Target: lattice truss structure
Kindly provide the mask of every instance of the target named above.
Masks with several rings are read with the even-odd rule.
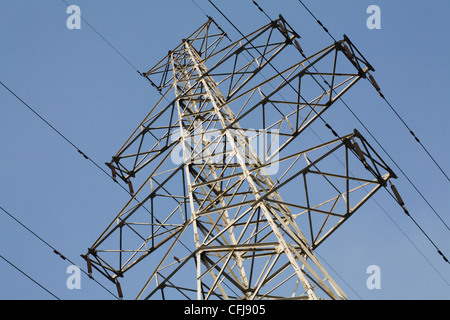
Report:
[[[281,16],[278,20],[271,22],[236,42],[228,42],[225,34],[211,18],[144,75],[161,93],[160,100],[107,165],[111,168],[114,179],[130,188],[131,197],[84,256],[91,271],[93,267],[119,286],[119,278],[129,275],[134,287],[138,285],[137,299],[346,299],[345,295],[315,255],[314,250],[319,246],[395,175],[358,131],[312,147],[302,133],[356,83],[374,70],[347,37],[309,56],[305,56],[298,42],[299,36]]]

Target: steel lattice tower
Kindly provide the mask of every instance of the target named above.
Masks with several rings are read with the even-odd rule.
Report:
[[[137,275],[129,281],[142,284],[138,299],[264,299],[290,298],[295,299],[346,299],[345,295],[315,255],[314,250],[351,216],[378,190],[396,176],[358,131],[318,145],[311,145],[304,131],[329,108],[360,79],[368,77],[372,67],[347,37],[306,58],[298,42],[299,36],[281,16],[277,19],[236,42],[225,45],[226,35],[211,18],[144,75],[161,93],[161,99],[108,164],[114,178],[127,184],[132,196],[84,256],[91,271],[93,267],[119,286],[118,280],[133,269]]]

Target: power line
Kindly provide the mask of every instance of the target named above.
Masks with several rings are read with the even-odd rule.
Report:
[[[93,160],[90,158],[68,138],[57,129],[48,121],[33,108],[21,98],[13,91],[6,85],[2,82],[0,80],[0,84],[7,90],[18,100],[24,105],[49,127],[61,137],[76,150],[80,154],[87,160],[88,160],[104,173],[110,177],[112,180],[112,176],[101,167]]]
[[[341,280],[358,296],[360,300],[364,300],[347,281],[331,266],[323,257],[322,258],[316,250],[314,253],[314,254],[318,256],[320,260],[324,262]]]
[[[41,120],[76,150],[80,154],[87,160],[88,160],[111,179],[114,180],[113,177],[96,162],[88,156],[74,143],[68,138],[58,130],[32,107],[21,98],[18,95],[2,82],[0,80],[0,84],[7,90],[17,99],[31,111]],[[120,184],[117,184],[128,193],[130,193],[125,187]]]
[[[417,222],[411,215],[407,209],[406,210],[405,204],[398,193],[398,192],[394,186],[390,186],[392,187],[392,193],[391,193],[386,186],[385,188],[391,197],[401,206],[405,213],[412,221],[423,234],[435,248],[436,249],[438,254],[441,255],[445,262],[449,263],[450,265],[450,261],[447,258],[437,246],[433,240],[431,238]]]
[[[14,96],[24,105],[31,111],[39,118],[48,126],[67,142],[78,151],[78,152],[86,157],[82,151],[64,135],[52,125],[42,116],[23,100],[14,92],[7,86],[2,82],[0,80],[0,84]]]
[[[262,8],[255,0],[252,0],[253,3],[258,9],[259,10],[271,21],[273,21],[270,17]]]
[[[116,53],[136,71],[141,75],[141,73],[132,62],[128,59],[109,41],[95,28],[94,29],[93,25],[88,22],[83,16],[79,15],[78,15],[93,31],[111,47]],[[64,0],[60,0],[68,6],[71,6]]]
[[[194,5],[206,16],[209,17],[203,9],[202,7],[197,4],[195,0],[191,0]]]
[[[298,0],[300,3],[309,13],[316,21],[329,36],[336,42],[336,40],[326,27],[323,24],[312,12],[301,0]]]
[[[0,206],[0,210],[1,210],[16,222],[19,224],[34,236],[47,246],[52,249],[54,253],[58,255],[61,259],[66,260],[72,264],[73,265],[77,266],[82,272],[88,276],[104,289],[107,291],[116,298],[118,299],[118,297],[116,296],[99,282],[77,265],[59,251],[38,235],[34,232],[32,230],[19,220],[12,214]]]
[[[391,161],[403,175],[420,196],[443,224],[450,232],[450,228],[440,215],[425,196],[418,188],[409,177],[392,157],[378,140],[367,127],[354,112],[342,98],[340,99],[344,105],[360,124],[368,133],[371,137],[383,151],[387,155]]]
[[[438,213],[430,203],[411,180],[405,173],[397,163],[390,155],[374,136],[370,131],[342,98],[340,99],[346,107],[351,113],[370,135],[386,154],[406,178],[408,181],[414,188],[448,230],[450,231],[449,227]],[[391,109],[403,123],[418,143],[420,144],[442,172],[448,179],[448,177],[439,165],[425,147],[406,123],[401,117],[389,101],[385,98],[373,77],[369,77],[368,81],[376,88],[382,98],[384,99]],[[429,236],[409,213],[403,208],[412,221],[432,244],[436,249],[437,251],[448,264],[449,262],[446,257],[439,249]],[[329,36],[334,40],[334,38],[328,30],[317,18],[311,11],[302,1],[303,0],[298,0],[303,6],[310,14],[324,29]],[[389,192],[390,191],[386,188],[389,194],[396,200],[397,200],[395,196]]]
[[[395,109],[393,106],[381,92],[380,90],[379,93],[380,95],[390,108],[400,120],[410,133],[418,144],[419,144],[429,157],[434,163],[439,170],[450,183],[450,177],[449,177],[435,158],[421,141],[415,134],[412,130],[399,114]]]
[[[373,77],[366,78],[376,89],[381,97],[386,103],[396,116],[402,123],[409,132],[414,139],[422,148],[428,156],[447,180],[450,183],[450,178],[428,149],[421,141],[399,113],[397,111],[392,104],[384,95],[381,91],[380,88],[373,78]],[[304,3],[302,0],[298,0],[299,2],[318,23],[331,38],[335,41],[335,39],[329,31],[323,24],[312,12]]]
[[[38,282],[11,262],[7,259],[1,255],[0,254],[0,258],[1,258],[6,262],[17,270],[22,274],[32,281],[55,298],[58,300],[60,300],[60,298],[59,298],[45,287]]]
[[[374,197],[373,200],[383,212],[389,219],[412,245],[430,265],[434,270],[443,280],[449,287],[450,285],[450,284],[425,255],[415,244],[412,240],[402,229],[381,205]]]
[[[434,213],[447,229],[450,232],[450,228],[440,215],[424,195],[412,181],[393,158],[386,150],[382,145],[375,137],[372,133],[356,114],[344,100],[341,96],[339,99],[345,106],[348,110],[369,134],[372,138],[383,151],[400,171],[405,177],[408,181]],[[317,18],[301,0],[298,0],[313,17],[324,29],[335,42],[335,39],[324,25]],[[391,109],[398,115],[394,108],[391,105]],[[325,81],[322,75],[319,76]],[[411,133],[415,136],[413,132],[409,129]],[[317,72],[317,70],[313,65],[313,67]],[[390,104],[386,99],[386,101],[390,106]],[[420,144],[420,142],[416,137],[416,139]],[[431,154],[428,155],[432,158]]]

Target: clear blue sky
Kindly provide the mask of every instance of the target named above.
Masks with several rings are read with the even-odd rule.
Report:
[[[0,1],[0,80],[31,106],[98,164],[109,161],[159,97],[158,93],[82,20],[80,30],[67,30],[67,4],[59,0]],[[80,258],[126,202],[128,196],[116,185],[2,87],[0,88],[0,205],[55,248],[85,269],[84,261]],[[450,3],[444,0],[424,1],[304,0],[337,39],[347,34],[376,69],[375,76],[385,95],[446,171],[450,173],[448,78],[450,71],[449,57]],[[383,189],[376,196],[384,211],[372,199],[317,251],[332,275],[351,299],[450,299],[450,265],[445,263],[423,235]],[[80,6],[82,16],[140,70],[144,71],[157,62],[184,37],[205,22],[205,15],[189,0],[154,1],[79,0],[68,3]],[[368,82],[361,82],[345,96],[345,100],[422,192],[445,221],[450,225],[450,185]],[[0,254],[62,299],[112,299],[111,295],[83,274],[80,290],[68,290],[66,284],[68,263],[5,214],[0,212]],[[305,51],[312,52],[330,44],[330,39],[296,0],[257,0],[272,18],[281,13],[302,37],[301,42]],[[396,183],[411,214],[446,255],[450,257],[450,233],[395,167],[389,162],[400,177]],[[0,299],[54,299],[49,294],[0,259]],[[243,32],[249,32],[266,23],[266,17],[257,10],[250,0],[214,1]],[[340,102],[324,116],[339,132],[349,133],[355,128],[366,133]],[[238,39],[237,33],[206,0],[196,0],[199,6],[219,23],[232,39]],[[381,30],[368,30],[366,8],[373,3],[381,8]],[[378,265],[381,269],[381,290],[369,290],[366,285],[368,265]],[[121,281],[126,298],[134,298],[137,288],[125,279]],[[97,273],[96,278],[115,293],[115,288]]]

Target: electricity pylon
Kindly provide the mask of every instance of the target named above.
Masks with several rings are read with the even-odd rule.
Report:
[[[132,197],[90,248],[85,256],[91,273],[93,267],[120,287],[118,279],[133,269],[139,276],[132,281],[141,283],[137,299],[318,299],[322,298],[345,299],[345,295],[315,255],[314,250],[319,246],[395,175],[358,131],[313,146],[304,132],[335,102],[362,78],[368,77],[372,67],[347,37],[309,56],[305,55],[298,42],[299,36],[281,17],[235,42],[223,45],[226,35],[211,18],[143,76],[161,92],[161,98],[108,165],[112,171],[113,178],[128,185]]]

